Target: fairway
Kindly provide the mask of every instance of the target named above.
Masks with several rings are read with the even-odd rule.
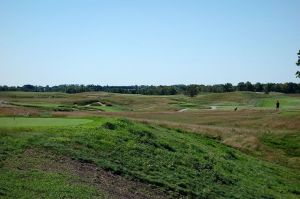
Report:
[[[1,117],[0,120],[0,128],[3,127],[33,127],[52,126],[72,126],[76,125],[85,124],[91,122],[91,120],[85,119],[77,119],[57,118],[33,118],[15,117],[17,118],[9,117]]]

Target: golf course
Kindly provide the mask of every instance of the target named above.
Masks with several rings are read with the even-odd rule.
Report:
[[[0,92],[0,198],[7,198],[300,198],[300,94],[240,92],[220,93],[201,93],[194,97],[179,95],[154,96],[97,92],[72,94],[48,92]],[[280,109],[276,111],[275,106],[276,100],[280,101]]]

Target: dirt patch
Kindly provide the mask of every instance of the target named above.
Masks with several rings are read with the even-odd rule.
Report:
[[[47,172],[65,173],[80,177],[78,182],[71,182],[74,183],[85,183],[95,187],[99,188],[101,192],[105,193],[109,198],[132,199],[171,198],[168,194],[162,191],[157,187],[147,184],[132,180],[126,178],[112,173],[104,170],[91,163],[81,162],[64,156],[56,155],[50,152],[41,150],[33,149],[28,149],[22,154],[16,157],[11,158],[6,160],[5,166],[9,168],[23,170],[36,169]]]

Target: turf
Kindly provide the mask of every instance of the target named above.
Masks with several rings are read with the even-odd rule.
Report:
[[[26,171],[14,170],[14,171],[3,169],[1,169],[0,178],[0,194],[1,198],[97,198],[104,198],[104,195],[96,189],[96,187],[89,186],[88,184],[81,184],[69,183],[75,181],[79,181],[76,177],[65,174],[37,171],[32,170]]]
[[[57,118],[35,118],[15,117],[0,117],[0,128],[7,127],[5,128],[18,127],[36,127],[47,126],[51,127],[60,126],[72,126],[76,125],[85,124],[89,122],[91,122],[91,120],[85,119],[77,119]]]
[[[98,119],[93,122],[83,125],[52,128],[43,127],[24,130],[20,129],[10,130],[0,129],[1,141],[1,183],[6,185],[2,193],[6,198],[20,195],[27,191],[28,196],[32,196],[46,189],[46,185],[53,186],[58,195],[63,195],[71,192],[75,185],[70,186],[65,190],[65,184],[57,185],[57,174],[42,174],[38,172],[26,171],[32,182],[28,183],[21,181],[18,185],[17,180],[20,176],[20,171],[11,169],[7,164],[8,160],[28,148],[34,148],[47,150],[76,159],[82,162],[94,163],[103,168],[117,174],[137,179],[144,182],[162,187],[165,191],[169,191],[176,195],[200,198],[298,198],[300,182],[298,171],[259,160],[207,137],[186,132],[178,131],[157,126],[141,124],[122,119]],[[85,191],[95,195],[94,189],[85,189],[84,184],[77,189],[82,195]],[[10,193],[15,185],[17,183],[16,193]],[[67,180],[69,176],[60,176],[62,181]],[[5,183],[7,179],[11,179],[11,183]],[[34,184],[43,183],[38,186]]]

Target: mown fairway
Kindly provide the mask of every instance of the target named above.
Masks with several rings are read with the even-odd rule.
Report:
[[[178,198],[182,197],[195,198],[298,198],[300,193],[300,145],[300,96],[275,93],[267,95],[259,93],[241,92],[218,94],[201,94],[193,99],[183,96],[148,96],[99,93],[64,94],[60,93],[44,93],[0,92],[0,161],[0,197],[7,198],[133,198]],[[280,111],[275,110],[276,99],[282,103]],[[238,106],[238,111],[232,110]]]

